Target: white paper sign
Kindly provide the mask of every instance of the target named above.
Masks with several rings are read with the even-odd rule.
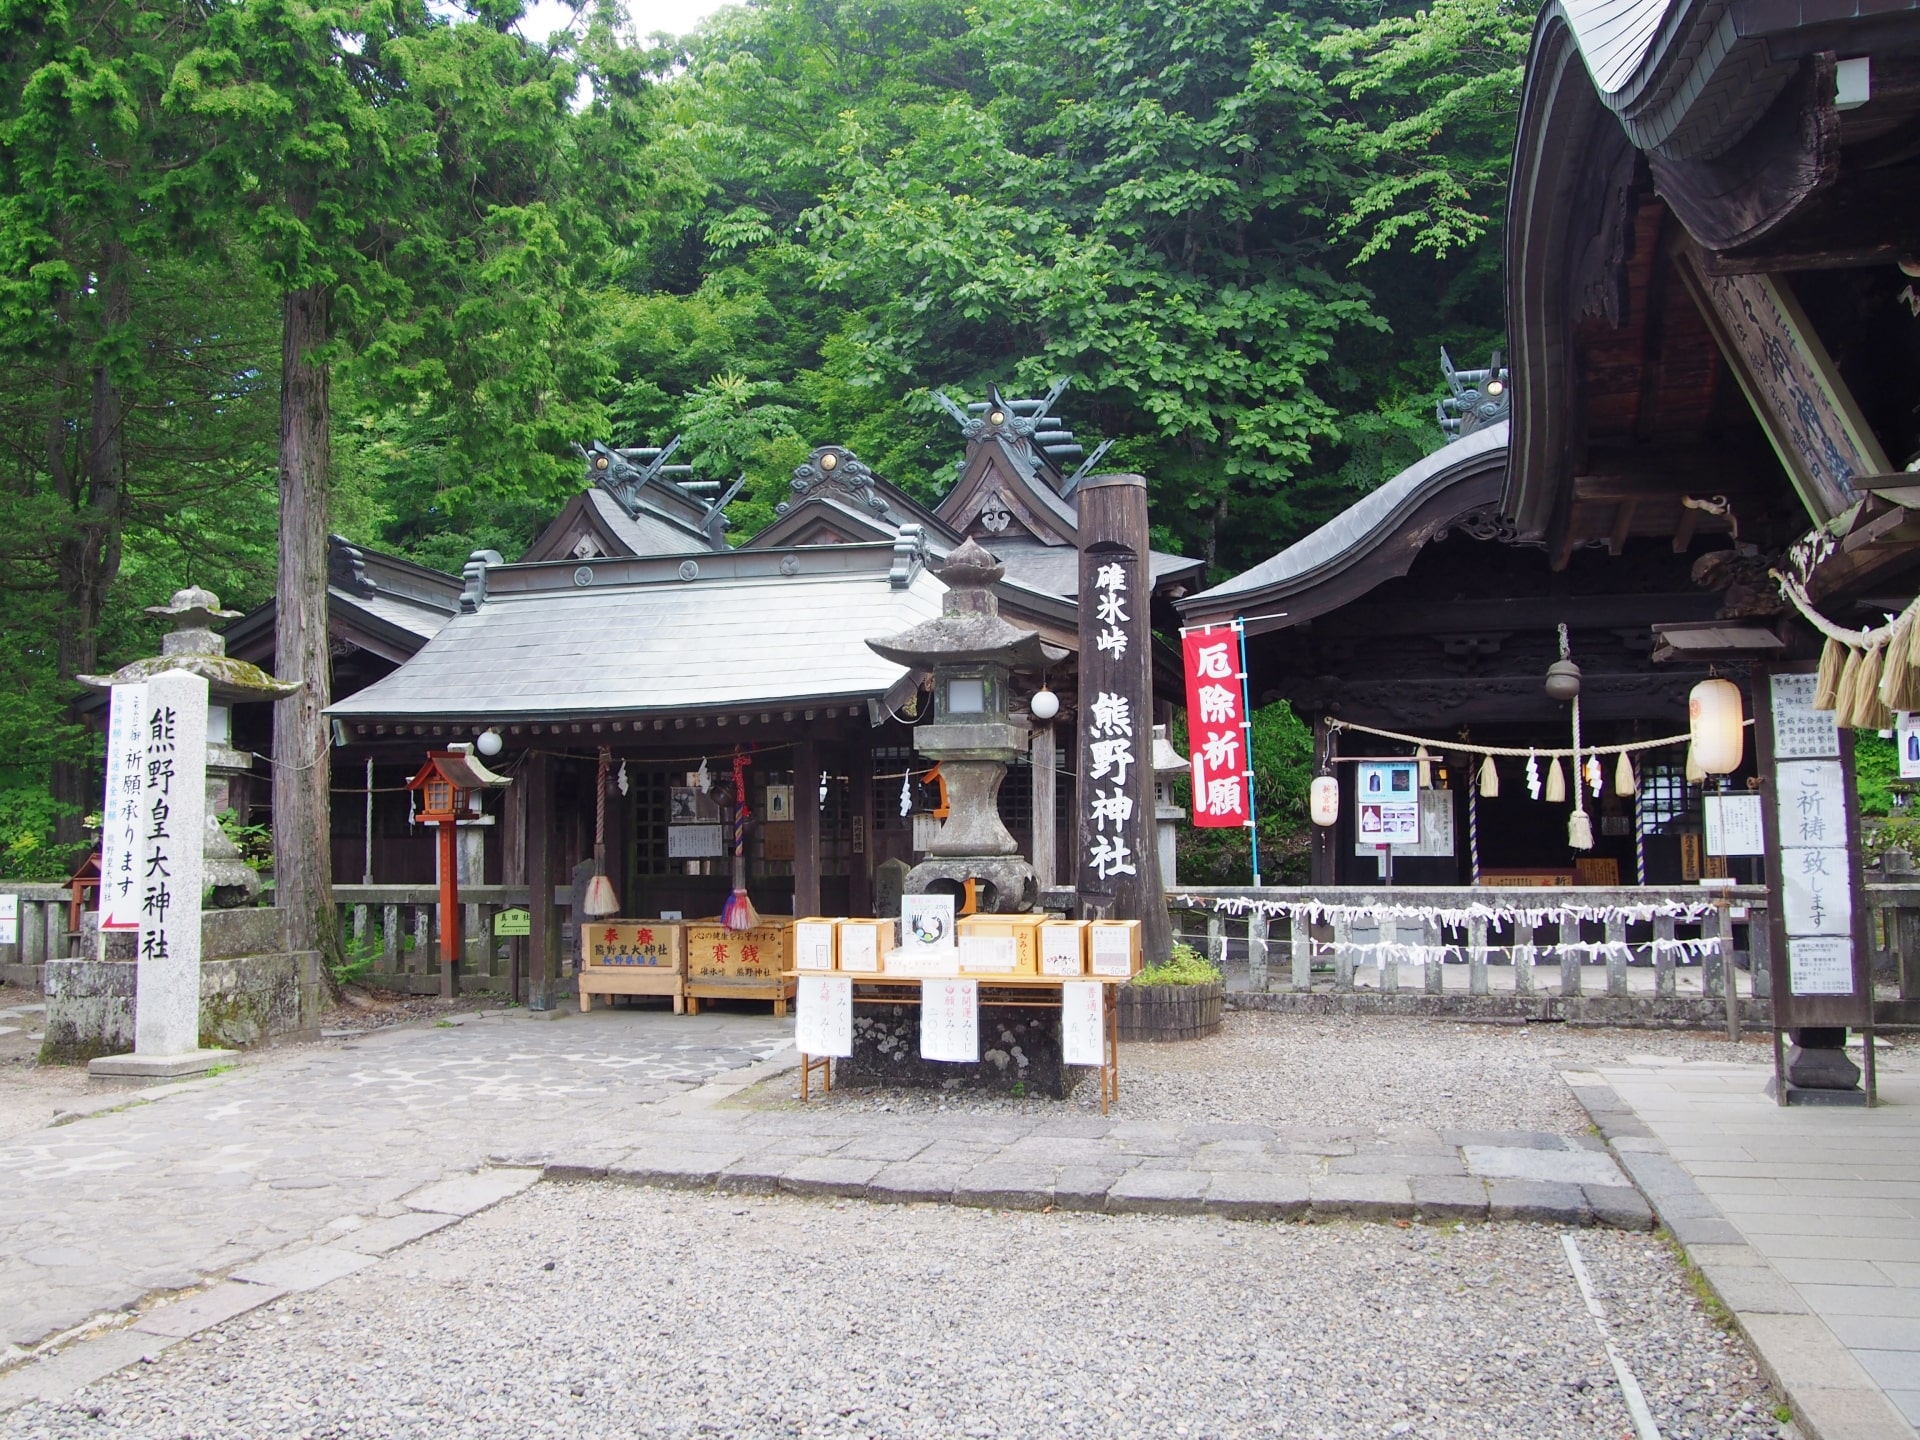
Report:
[[[1851,936],[1851,890],[1846,849],[1802,849],[1781,850],[1784,931],[1790,936],[1820,935]]]
[[[1780,822],[1779,843],[1782,848],[1845,846],[1847,839],[1843,768],[1838,760],[1785,762],[1776,766],[1777,813]]]
[[[668,858],[707,858],[718,857],[726,853],[722,827],[719,823],[690,823],[669,825],[667,833]]]
[[[994,936],[962,935],[958,941],[959,963],[962,970],[1012,974],[1019,967],[1017,940],[1011,936]]]
[[[1044,925],[1040,929],[1040,974],[1052,976],[1077,976],[1085,972],[1084,945],[1084,929],[1077,924],[1061,923]]]
[[[797,979],[795,1046],[804,1056],[850,1057],[852,1053],[852,980],[828,974],[807,974]]]
[[[1773,753],[1776,760],[1804,759],[1838,757],[1840,750],[1834,712],[1813,710],[1816,675],[1808,674],[1776,674],[1770,677],[1774,740]]]
[[[1764,854],[1763,809],[1760,795],[1751,794],[1709,795],[1704,798],[1706,853],[1713,856],[1747,856]]]
[[[1099,1066],[1104,1064],[1104,985],[1098,982],[1068,981],[1062,985],[1062,1014],[1063,1062],[1068,1065]]]
[[[1132,935],[1125,926],[1093,924],[1088,931],[1089,970],[1092,974],[1128,977],[1133,973]]]
[[[834,969],[834,926],[833,921],[803,922],[794,925],[795,969],[825,971]]]
[[[102,821],[101,885],[98,898],[101,930],[137,930],[140,922],[140,903],[134,857],[138,848],[138,815],[145,760],[144,716],[147,688],[144,684],[113,686],[106,749],[106,775]]]
[[[931,979],[922,982],[921,1031],[921,1057],[928,1060],[958,1063],[977,1063],[979,1059],[978,1028],[978,981],[958,979]]]
[[[839,932],[840,962],[842,971],[878,972],[880,966],[877,928],[870,925],[842,925]]]
[[[1853,991],[1851,944],[1849,939],[1814,936],[1789,939],[1788,950],[1791,992],[1795,995],[1850,995]]]
[[[900,945],[905,952],[914,953],[952,950],[955,945],[955,901],[952,895],[919,894],[903,896],[902,900]]]
[[[1899,764],[1898,773],[1900,779],[1920,779],[1920,716],[1907,712],[1902,712],[1896,718],[1896,736]]]
[[[14,894],[0,895],[0,945],[12,946],[19,944],[19,896]]]

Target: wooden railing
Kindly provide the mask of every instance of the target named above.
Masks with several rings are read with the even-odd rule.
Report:
[[[1169,895],[1180,928],[1218,962],[1227,960],[1230,941],[1244,947],[1249,990],[1305,991],[1330,982],[1332,990],[1423,991],[1428,994],[1582,994],[1725,997],[1728,954],[1733,955],[1736,993],[1767,998],[1765,889],[1634,888],[1352,887],[1305,888],[1181,886]],[[1566,917],[1530,923],[1479,916],[1450,924],[1440,919],[1388,914],[1393,908],[1463,913],[1476,907],[1493,912],[1559,912]],[[1693,920],[1668,914],[1633,922],[1617,912],[1652,903],[1702,907],[1717,897],[1730,901],[1731,913],[1715,909]],[[1333,909],[1335,917],[1315,922],[1272,910],[1317,904]],[[1614,918],[1581,920],[1573,917],[1584,911]]]
[[[438,887],[430,885],[336,885],[333,892],[349,957],[372,960],[371,975],[377,982],[421,989],[437,987],[443,955]],[[508,989],[511,979],[508,942],[494,935],[494,918],[504,909],[528,906],[528,886],[466,885],[460,889],[462,954],[458,966],[464,988]],[[571,890],[556,890],[552,902],[561,912],[564,937],[571,911]]]
[[[17,982],[38,985],[37,968],[51,958],[65,958],[69,953],[75,939],[69,927],[71,897],[69,888],[64,884],[0,881],[0,893],[18,897],[17,940],[12,944],[0,945],[0,975],[23,968],[36,970],[33,975],[20,973],[10,976]]]

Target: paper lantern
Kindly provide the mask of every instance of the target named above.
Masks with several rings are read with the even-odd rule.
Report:
[[[1744,754],[1744,729],[1741,694],[1738,687],[1729,680],[1715,678],[1702,681],[1692,689],[1689,701],[1689,730],[1694,761],[1705,774],[1725,775],[1739,768]]]
[[[1337,778],[1331,775],[1322,775],[1314,778],[1310,787],[1310,812],[1313,823],[1322,827],[1330,827],[1336,823],[1339,815],[1339,784]]]
[[[1499,798],[1499,784],[1498,775],[1493,756],[1487,755],[1484,760],[1478,777],[1478,791],[1481,796],[1487,798]]]
[[[1057,694],[1049,689],[1044,688],[1034,693],[1029,702],[1029,713],[1034,719],[1044,722],[1050,721],[1058,715],[1060,706]]]
[[[1687,751],[1685,763],[1685,780],[1692,785],[1702,783],[1706,777],[1706,772],[1701,768],[1697,759],[1694,746],[1690,744]]]

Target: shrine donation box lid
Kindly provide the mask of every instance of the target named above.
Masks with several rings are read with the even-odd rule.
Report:
[[[686,926],[687,968],[693,978],[774,979],[792,967],[795,922],[791,920],[763,920],[755,928],[740,932],[728,930],[719,922],[702,922]]]
[[[590,921],[587,926],[586,967],[593,969],[626,969],[640,967],[682,971],[685,964],[685,928],[677,922],[654,920],[607,919]]]

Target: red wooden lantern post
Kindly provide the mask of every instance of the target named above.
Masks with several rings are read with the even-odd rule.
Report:
[[[449,750],[429,752],[426,763],[407,787],[422,792],[418,820],[439,825],[439,901],[441,948],[441,996],[453,998],[456,962],[462,951],[462,942],[457,871],[457,828],[459,821],[479,815],[477,798],[480,791],[504,788],[511,781],[488,770],[472,754],[469,745],[453,745]]]

